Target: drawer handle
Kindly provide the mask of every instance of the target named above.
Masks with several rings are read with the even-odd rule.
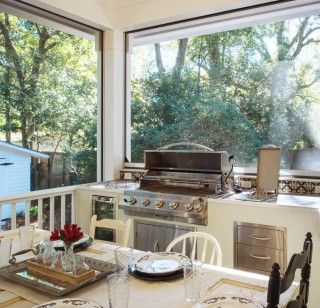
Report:
[[[264,260],[269,260],[272,258],[269,256],[258,256],[254,255],[251,253],[250,252],[250,257],[257,259]]]
[[[270,237],[264,237],[250,236],[251,239],[259,240],[263,241],[267,241],[271,239]]]

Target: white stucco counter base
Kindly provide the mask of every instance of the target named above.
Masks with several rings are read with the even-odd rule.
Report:
[[[208,227],[199,227],[198,230],[202,230],[215,236],[221,245],[223,256],[223,266],[234,267],[234,239],[233,226],[236,221],[283,227],[287,228],[287,257],[289,262],[290,257],[295,253],[301,252],[306,233],[311,232],[313,236],[314,249],[311,276],[310,303],[308,307],[313,308],[317,308],[320,301],[320,276],[318,272],[320,268],[320,197],[302,197],[304,201],[301,203],[297,202],[297,198],[293,198],[289,195],[282,198],[288,200],[291,198],[291,202],[285,202],[282,204],[263,202],[254,202],[234,200],[222,200],[210,199],[208,205]]]

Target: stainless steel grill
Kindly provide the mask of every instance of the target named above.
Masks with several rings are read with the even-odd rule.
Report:
[[[207,210],[208,205],[207,198],[217,198],[222,196],[225,192],[225,182],[228,177],[233,177],[232,167],[229,160],[229,156],[226,152],[204,151],[157,150],[155,151],[145,151],[145,166],[148,171],[140,182],[140,187],[136,189],[124,191],[124,201],[119,207],[124,209],[126,214],[130,215],[152,217],[203,225],[207,224]]]

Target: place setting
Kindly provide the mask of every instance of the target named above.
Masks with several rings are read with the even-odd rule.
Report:
[[[136,254],[133,249],[125,247],[119,247],[114,250],[116,264],[120,267],[120,271],[107,277],[110,307],[126,307],[129,296],[130,285],[132,277],[148,281],[169,281],[173,279],[183,279],[185,302],[193,308],[227,308],[231,307],[244,308],[264,308],[265,306],[253,298],[254,292],[264,292],[267,290],[261,287],[252,285],[248,283],[239,285],[239,282],[229,279],[220,279],[208,290],[204,290],[206,286],[205,279],[207,278],[203,263],[198,260],[192,260],[185,255],[174,252],[157,252],[153,253],[149,252]],[[116,289],[121,291],[122,297],[113,295]],[[243,288],[252,292],[242,292]],[[213,289],[216,292],[210,293]]]

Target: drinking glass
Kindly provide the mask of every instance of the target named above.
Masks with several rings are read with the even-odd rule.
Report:
[[[54,248],[53,243],[47,238],[45,238],[44,241],[44,246],[42,252],[42,260],[45,265],[54,267],[56,263],[56,252]]]
[[[73,270],[73,275],[79,275],[77,274],[81,273],[81,269],[88,270],[90,269],[89,265],[85,262],[85,256],[83,255],[75,255],[75,262]]]
[[[133,256],[133,249],[128,247],[119,247],[114,250],[115,255],[115,259],[116,263],[120,268],[121,271],[125,271],[129,268],[128,267],[132,260]]]
[[[0,267],[3,267],[9,264],[9,261],[11,256],[12,242],[13,240],[10,238],[0,238]]]
[[[34,234],[35,226],[31,225],[27,225],[29,226],[23,226],[19,227],[20,246],[20,248],[21,250],[32,249],[33,238]]]
[[[109,307],[112,308],[127,308],[128,306],[130,288],[131,278],[128,274],[121,272],[117,272],[119,273],[112,274],[107,277],[108,296],[109,300]]]
[[[201,275],[203,263],[199,261],[195,260],[188,260],[183,264],[184,274],[184,275],[185,297],[186,301],[191,303],[195,303],[200,300],[201,296],[201,290],[202,284]]]

